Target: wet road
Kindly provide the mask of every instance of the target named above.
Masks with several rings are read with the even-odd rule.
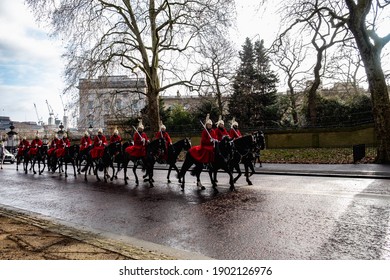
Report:
[[[242,177],[236,185],[238,193],[229,193],[228,178],[223,174],[219,174],[219,195],[214,195],[206,175],[202,175],[202,180],[207,189],[199,192],[193,176],[186,175],[187,187],[183,193],[176,179],[171,174],[173,183],[166,184],[166,170],[155,171],[155,188],[149,188],[148,184],[134,185],[131,171],[129,185],[125,186],[123,178],[107,183],[97,183],[91,175],[87,184],[82,177],[64,177],[46,172],[40,176],[16,171],[14,165],[7,165],[0,172],[0,204],[33,212],[77,225],[87,229],[113,233],[117,236],[128,236],[146,241],[219,259],[390,259],[390,180],[378,179],[316,177],[271,175],[255,175],[251,177],[254,186],[248,186]]]

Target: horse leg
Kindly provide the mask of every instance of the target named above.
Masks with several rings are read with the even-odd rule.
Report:
[[[138,177],[136,172],[137,166],[136,160],[134,163],[133,169],[133,173],[135,177],[135,180],[136,186],[139,186],[139,182]]]
[[[249,185],[253,185],[253,184],[249,178],[252,174],[249,175],[249,168],[251,164],[251,162],[246,162],[244,163],[245,173],[246,180],[248,184]]]
[[[171,183],[170,179],[168,178],[170,178],[170,174],[172,169],[172,165],[169,165],[167,177],[167,182],[170,183]]]
[[[184,191],[185,185],[185,175],[186,173],[193,164],[194,162],[193,158],[191,157],[189,153],[187,153],[183,164],[181,168],[180,172],[178,172],[177,176],[179,180],[179,183],[181,179],[181,187],[182,191]]]
[[[242,174],[239,164],[238,164],[233,168],[235,168],[238,174],[234,179],[233,182],[236,183],[241,176]],[[248,179],[247,173],[245,173],[245,174]]]

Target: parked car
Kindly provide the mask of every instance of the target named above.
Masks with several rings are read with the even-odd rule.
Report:
[[[11,153],[6,149],[4,147],[4,153],[5,155],[4,162],[10,162],[12,165],[16,160],[15,155]]]

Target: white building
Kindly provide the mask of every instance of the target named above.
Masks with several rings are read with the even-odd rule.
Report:
[[[78,130],[85,130],[91,127],[95,129],[102,128],[106,133],[114,123],[118,123],[131,117],[136,117],[140,115],[140,111],[146,106],[146,84],[144,79],[134,78],[130,78],[126,76],[101,76],[97,79],[80,79],[78,88],[79,90],[79,111]]]

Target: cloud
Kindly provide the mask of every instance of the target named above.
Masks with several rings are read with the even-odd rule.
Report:
[[[10,116],[12,121],[37,121],[34,105],[35,102],[44,121],[48,121],[45,115],[48,115],[46,100],[50,103],[54,110],[60,113],[62,108],[61,101],[59,95],[64,87],[62,77],[64,63],[61,58],[62,48],[59,42],[52,40],[47,34],[47,30],[38,26],[35,21],[32,15],[23,4],[23,0],[15,0],[13,1],[0,1],[0,24],[2,27],[0,30],[0,100],[2,100],[0,106],[0,115]]]

